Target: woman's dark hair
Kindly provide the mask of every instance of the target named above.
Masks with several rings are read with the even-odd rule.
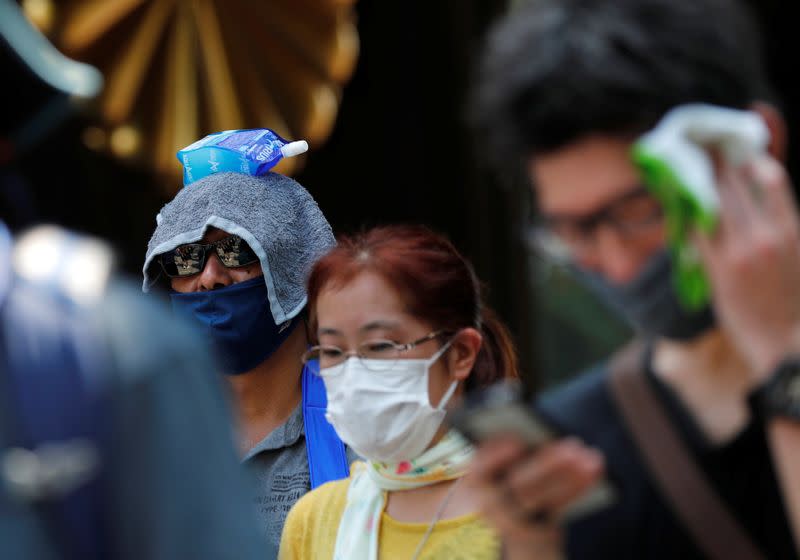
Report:
[[[504,378],[518,377],[518,366],[516,352],[509,332],[492,311],[483,304],[479,283],[470,264],[447,239],[422,226],[388,226],[375,228],[357,235],[341,238],[338,245],[316,263],[311,272],[308,285],[311,332],[316,332],[316,302],[323,289],[344,286],[359,274],[366,271],[377,273],[395,288],[405,303],[411,315],[432,324],[436,328],[454,332],[467,327],[474,327],[483,335],[483,344],[471,373],[466,382],[466,389],[482,388]]]
[[[473,93],[470,118],[482,142],[486,142],[498,165],[517,164],[523,157],[555,151],[589,134],[603,134],[627,138],[650,129],[667,110],[684,103],[701,102],[742,109],[758,99],[770,99],[757,36],[745,7],[737,0],[530,0],[523,6],[510,12],[491,30]]]

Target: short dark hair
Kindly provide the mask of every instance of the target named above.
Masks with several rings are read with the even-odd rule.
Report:
[[[683,103],[702,102],[743,109],[755,100],[770,98],[762,64],[758,35],[751,25],[749,12],[737,0],[533,0],[508,14],[491,29],[473,93],[470,118],[482,141],[487,142],[496,164],[518,164],[522,157],[555,151],[591,133],[628,137],[647,131],[669,109]]]

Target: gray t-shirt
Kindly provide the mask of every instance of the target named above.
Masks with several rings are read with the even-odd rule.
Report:
[[[261,530],[268,540],[278,546],[280,542],[281,534],[288,512],[298,499],[310,490],[310,480],[302,410],[303,405],[299,404],[284,424],[274,430],[248,452],[242,461],[246,468],[255,477],[256,489],[254,502]],[[353,451],[346,447],[348,465],[360,458]]]

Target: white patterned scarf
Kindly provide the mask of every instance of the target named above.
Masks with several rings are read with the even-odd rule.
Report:
[[[396,463],[358,462],[353,464],[345,508],[339,525],[333,559],[338,560],[378,560],[378,537],[380,530],[380,520],[385,506],[387,491],[398,491],[417,488],[459,478],[465,474],[474,454],[473,446],[455,431],[450,431],[435,445],[413,460]]]

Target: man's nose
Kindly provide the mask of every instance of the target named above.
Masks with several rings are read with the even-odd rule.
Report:
[[[634,279],[643,265],[643,258],[627,240],[623,238],[615,228],[606,224],[599,224],[594,232],[592,247],[582,252],[578,257],[579,264],[584,267],[602,275],[609,281],[615,284],[624,284]]]
[[[228,269],[221,262],[218,256],[215,252],[211,251],[208,255],[206,259],[205,265],[199,277],[199,291],[206,291],[226,287],[233,284],[233,280]]]

